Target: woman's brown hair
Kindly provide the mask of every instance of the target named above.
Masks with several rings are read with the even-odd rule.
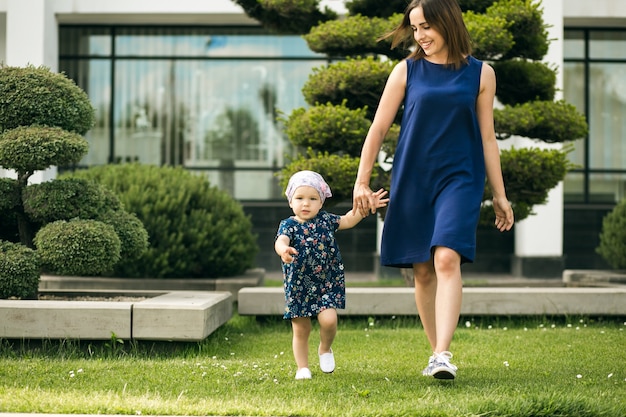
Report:
[[[457,0],[414,0],[406,7],[402,22],[392,31],[384,35],[380,39],[392,38],[391,49],[401,45],[408,49],[414,47],[408,58],[413,59],[420,59],[426,56],[422,48],[418,45],[413,36],[413,31],[409,18],[410,11],[418,7],[422,7],[424,17],[429,25],[442,35],[448,47],[448,65],[457,69],[467,62],[467,56],[471,54],[471,39],[462,17],[462,12]]]

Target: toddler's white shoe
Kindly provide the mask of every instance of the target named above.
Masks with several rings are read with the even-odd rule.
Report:
[[[298,369],[295,375],[295,379],[297,380],[310,379],[312,378],[311,371],[307,368],[300,368],[302,369]]]
[[[325,373],[332,373],[335,369],[335,361],[333,353],[331,348],[330,352],[322,354],[319,355],[320,369]]]

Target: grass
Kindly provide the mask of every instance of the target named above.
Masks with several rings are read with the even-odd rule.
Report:
[[[201,343],[128,342],[113,337],[105,342],[0,340],[0,412],[16,412],[157,415],[341,416],[626,416],[626,324],[623,319],[559,318],[462,318],[453,343],[454,361],[460,368],[456,381],[439,381],[420,376],[430,351],[416,317],[358,318],[340,317],[339,331],[334,347],[338,367],[333,374],[321,374],[315,355],[318,334],[312,334],[310,360],[314,379],[307,381],[294,381],[295,366],[291,351],[291,329],[281,318],[262,319],[236,316]]]

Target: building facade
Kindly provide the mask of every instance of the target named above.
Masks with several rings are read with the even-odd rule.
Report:
[[[293,152],[275,117],[306,105],[301,90],[313,68],[327,64],[327,57],[310,51],[301,37],[270,34],[249,18],[232,0],[110,0],[102,3],[89,0],[0,0],[0,61],[9,66],[42,65],[65,73],[87,92],[97,112],[96,125],[86,136],[91,149],[80,164],[85,166],[127,161],[155,164],[181,165],[204,175],[241,202],[250,215],[259,238],[258,266],[275,271],[281,266],[273,253],[273,238],[279,220],[290,214],[275,175]],[[559,98],[564,98],[586,115],[591,130],[588,137],[576,142],[570,159],[578,165],[557,188],[551,191],[548,204],[536,208],[536,215],[517,224],[513,233],[500,234],[492,230],[479,230],[477,262],[467,268],[477,272],[508,272],[528,276],[557,276],[564,269],[608,267],[595,252],[603,216],[626,196],[626,85],[626,2],[618,0],[544,0],[542,6],[552,41],[546,61],[558,69]],[[348,269],[357,271],[376,271],[379,223],[372,216],[356,228],[338,235]],[[344,0],[325,0],[320,3],[344,14]],[[510,139],[500,146],[539,146],[524,139]],[[39,181],[55,177],[56,169],[38,173]]]

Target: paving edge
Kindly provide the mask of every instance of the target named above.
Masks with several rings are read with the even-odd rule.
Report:
[[[233,296],[230,292],[202,291],[174,291],[141,301],[70,301],[48,300],[0,300],[0,338],[13,339],[58,339],[107,340],[114,336],[121,339],[196,341],[202,340],[231,318],[233,313]]]
[[[626,287],[550,288],[532,288],[479,287],[481,288],[463,288],[461,315],[607,315],[626,316]],[[338,310],[339,315],[417,315],[414,297],[414,289],[406,287],[347,287],[346,292],[346,309]],[[238,314],[243,315],[282,315],[284,310],[284,291],[279,287],[241,288],[238,297]]]

